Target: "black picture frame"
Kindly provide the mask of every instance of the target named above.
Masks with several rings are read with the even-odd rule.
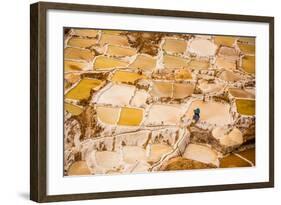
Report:
[[[73,4],[60,3],[38,2],[30,6],[30,199],[37,202],[46,202],[93,199],[141,196],[154,195],[187,193],[245,189],[274,187],[274,17],[226,14],[164,10],[136,8],[115,7],[91,5]],[[47,195],[47,164],[46,155],[47,149],[46,136],[47,128],[46,124],[47,108],[47,104],[46,59],[46,41],[47,37],[46,14],[49,9],[72,11],[97,12],[129,14],[163,16],[187,18],[208,19],[254,22],[261,22],[269,24],[269,103],[269,168],[269,181],[265,182],[249,183],[203,186],[153,189],[110,192],[62,195]]]

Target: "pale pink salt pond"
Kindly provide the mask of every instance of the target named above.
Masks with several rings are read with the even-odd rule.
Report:
[[[206,122],[211,124],[222,125],[220,126],[226,125],[232,123],[233,120],[230,113],[230,105],[226,103],[222,103],[213,101],[204,102],[201,100],[195,100],[197,101],[193,101],[188,109],[187,114],[188,119],[192,119],[194,114],[193,110],[197,108],[199,108],[201,112],[200,113],[200,121],[202,122]]]
[[[176,105],[154,104],[156,105],[152,105],[149,111],[148,116],[145,123],[147,124],[145,125],[175,125],[179,123],[181,118],[184,114],[184,110],[182,106]]]

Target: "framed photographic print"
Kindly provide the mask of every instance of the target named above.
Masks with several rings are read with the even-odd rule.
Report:
[[[30,168],[31,172],[30,183],[31,200],[42,202],[183,193],[274,187],[274,17],[209,13],[71,4],[39,2],[31,5],[30,28],[31,96],[30,100],[31,140]]]

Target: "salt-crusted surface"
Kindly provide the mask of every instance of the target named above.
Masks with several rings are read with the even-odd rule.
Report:
[[[64,76],[65,96],[64,131],[64,175],[110,174],[172,170],[209,168],[241,166],[254,166],[255,112],[255,67],[254,40],[245,38],[221,36],[178,34],[172,34],[145,32],[110,31],[86,29],[70,29],[65,32],[65,47]],[[200,108],[200,118],[197,122],[193,118],[195,108]]]

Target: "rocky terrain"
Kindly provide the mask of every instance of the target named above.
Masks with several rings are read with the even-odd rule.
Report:
[[[255,38],[230,36],[220,36],[142,32],[84,29],[65,29],[64,66],[64,176],[81,175],[135,173],[162,171],[215,168],[244,167],[255,166]],[[198,121],[194,120],[194,110],[200,108],[200,117]]]

